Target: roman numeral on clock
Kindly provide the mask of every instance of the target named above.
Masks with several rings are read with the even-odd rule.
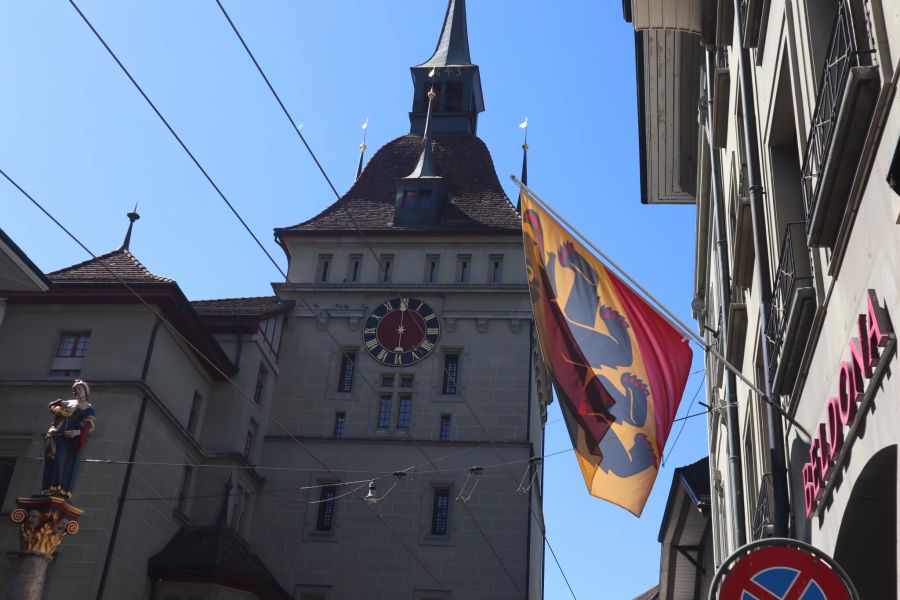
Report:
[[[378,345],[378,343],[377,338],[372,337],[374,338],[372,338],[365,342],[365,345],[368,350],[374,350]]]

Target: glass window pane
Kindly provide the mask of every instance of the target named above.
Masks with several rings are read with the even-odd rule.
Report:
[[[378,419],[377,424],[378,428],[388,428],[390,424],[391,411],[392,399],[390,395],[382,395],[380,401]]]
[[[318,511],[316,525],[316,531],[331,531],[333,525],[336,490],[336,486],[326,486],[321,489],[320,496],[320,501],[318,505]]]
[[[410,396],[401,396],[399,400],[397,428],[400,429],[408,429],[409,427],[411,412],[411,403],[412,401]]]
[[[445,488],[434,489],[432,519],[431,530],[431,534],[443,536],[447,534],[448,528],[449,504],[449,489]]]

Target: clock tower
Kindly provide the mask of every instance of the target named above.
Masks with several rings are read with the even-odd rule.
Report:
[[[250,541],[281,584],[298,598],[518,599],[543,597],[542,469],[543,431],[551,391],[533,332],[519,215],[502,189],[485,143],[476,136],[478,116],[484,109],[479,69],[470,59],[464,0],[450,0],[436,50],[429,60],[412,68],[413,90],[410,132],[387,143],[376,152],[349,191],[310,220],[275,231],[289,258],[288,282],[273,285],[280,299],[296,302],[283,333],[272,413],[291,433],[267,435],[261,463],[285,468],[266,472],[266,493],[255,498],[256,527]]]

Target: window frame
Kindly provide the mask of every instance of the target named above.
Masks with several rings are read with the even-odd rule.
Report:
[[[356,283],[360,281],[360,277],[362,273],[363,260],[364,256],[363,254],[350,254],[348,257],[348,264],[346,281],[352,283]]]
[[[60,333],[55,358],[85,358],[87,348],[91,335],[91,331],[68,331]],[[60,354],[66,338],[73,338],[69,354]]]
[[[331,264],[333,261],[333,254],[327,253],[318,255],[315,278],[315,283],[328,283],[328,279],[331,269]]]
[[[446,351],[443,356],[443,360],[441,376],[441,395],[458,395],[460,386],[460,374],[461,352],[455,350],[453,351]],[[451,365],[453,371],[451,374]]]
[[[494,285],[498,285],[502,283],[503,279],[503,260],[504,256],[500,254],[489,255],[489,262],[488,283]]]
[[[264,364],[260,363],[255,386],[253,399],[257,405],[262,405],[262,396],[265,390],[266,382],[269,373]]]
[[[398,405],[396,425],[396,429],[399,430],[409,431],[411,425],[412,407],[412,394],[398,394]]]
[[[390,428],[391,420],[393,409],[392,403],[393,397],[393,393],[382,393],[379,398],[378,411],[376,421],[376,428],[379,430],[386,430]]]
[[[452,413],[441,413],[439,418],[438,441],[451,441],[452,437]]]
[[[392,271],[394,258],[394,254],[381,254],[379,257],[379,277],[378,279],[380,283],[392,283]]]
[[[321,484],[319,499],[315,518],[314,527],[315,532],[321,534],[334,534],[335,522],[337,488],[337,484],[332,483],[330,484]],[[330,495],[330,499],[326,497]]]
[[[438,283],[439,279],[440,259],[440,254],[432,254],[430,255],[426,255],[425,259],[424,280],[425,283]]]
[[[472,254],[457,254],[457,260],[456,283],[468,283],[471,281],[472,259]]]
[[[356,367],[355,362],[357,357],[355,350],[342,350],[340,353],[340,361],[337,385],[336,388],[337,393],[352,393],[353,387],[353,383]]]
[[[333,433],[332,437],[335,439],[343,439],[345,434],[346,428],[346,411],[336,411],[335,414]]]
[[[442,486],[436,485],[432,487],[432,504],[430,516],[429,537],[441,539],[447,539],[450,534],[450,522],[451,490],[450,486]],[[439,523],[440,500],[443,500],[443,524]]]

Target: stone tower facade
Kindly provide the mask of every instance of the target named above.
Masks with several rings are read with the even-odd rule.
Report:
[[[478,67],[470,62],[463,0],[451,0],[434,57],[412,69],[414,89],[410,132],[382,146],[347,193],[312,220],[275,231],[290,260],[288,282],[273,286],[280,299],[296,304],[286,321],[271,411],[287,430],[268,429],[261,462],[306,470],[267,472],[267,486],[274,492],[257,497],[251,543],[282,585],[297,598],[411,598],[542,598],[543,561],[540,460],[549,389],[532,328],[519,216],[500,186],[488,149],[474,133],[483,104]],[[376,476],[373,502],[365,480]],[[275,493],[300,487],[314,487],[303,492]]]

